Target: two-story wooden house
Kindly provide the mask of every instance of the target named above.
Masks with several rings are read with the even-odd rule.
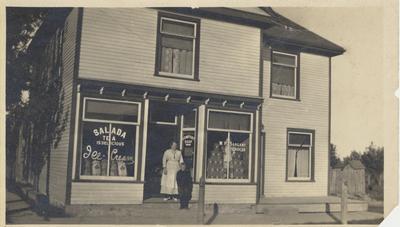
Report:
[[[50,203],[61,206],[79,204],[140,204],[148,198],[159,196],[160,172],[162,155],[171,140],[178,141],[186,162],[191,169],[194,181],[193,200],[197,200],[200,178],[205,178],[205,199],[207,203],[242,203],[255,204],[259,198],[321,196],[328,196],[328,152],[330,135],[331,57],[342,54],[344,49],[313,33],[278,14],[271,8],[78,8],[57,11],[44,23],[32,44],[31,51],[51,50],[60,54],[59,74],[62,78],[64,110],[69,113],[59,146],[51,151],[48,176]],[[56,25],[51,18],[58,18]]]

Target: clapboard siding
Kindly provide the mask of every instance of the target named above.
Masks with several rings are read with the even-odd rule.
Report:
[[[265,188],[264,193],[266,197],[281,196],[322,196],[327,195],[328,169],[328,145],[329,101],[329,58],[310,54],[300,54],[300,101],[295,101],[276,99],[270,98],[270,63],[269,59],[270,51],[268,48],[265,53],[264,70],[264,80],[265,82],[263,86],[265,98],[262,119],[266,132],[265,163]],[[315,169],[314,174],[315,178],[315,182],[286,182],[286,138],[287,128],[301,128],[315,130]]]
[[[141,8],[135,9],[115,9],[89,8],[84,9],[81,46],[79,78],[121,82],[131,84],[142,84],[172,88],[229,94],[252,96],[258,96],[260,37],[260,32],[258,28],[206,19],[201,19],[201,26],[199,76],[200,81],[193,81],[170,78],[158,77],[154,76],[156,46],[157,10]],[[246,86],[243,86],[243,81],[246,81]]]
[[[74,69],[76,35],[77,29],[78,9],[74,9],[67,18],[64,27],[64,38],[62,59],[63,67],[62,75],[63,77],[62,84],[64,95],[64,113],[63,117],[67,117],[65,130],[62,133],[61,139],[57,147],[51,151],[50,160],[50,172],[49,187],[50,203],[57,205],[65,206],[65,201],[67,177],[67,164],[69,148],[70,122],[71,114],[73,73]]]
[[[236,204],[244,204],[249,203],[251,204],[256,202],[256,185],[208,185],[208,183],[205,187],[205,202],[209,204],[217,203]]]
[[[71,204],[141,204],[143,200],[143,184],[137,183],[114,183],[110,182],[106,183],[84,182],[73,182],[71,190]]]

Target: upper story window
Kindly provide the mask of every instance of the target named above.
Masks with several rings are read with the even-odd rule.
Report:
[[[273,51],[272,53],[271,76],[271,97],[283,98],[294,99],[298,99],[298,92],[299,88],[298,77],[298,55],[285,53],[281,52]]]
[[[199,38],[199,20],[190,18],[185,18],[174,15],[175,16],[164,16],[164,14],[160,14],[159,19],[158,44],[157,51],[157,60],[156,75],[162,76],[175,77],[186,79],[198,79],[198,60]]]

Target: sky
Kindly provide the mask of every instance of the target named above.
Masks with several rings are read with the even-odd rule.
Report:
[[[343,55],[332,58],[332,115],[331,142],[336,145],[339,156],[345,158],[352,150],[363,151],[373,141],[375,145],[383,146],[383,50],[383,10],[378,7],[330,7],[287,7],[283,8],[273,7],[277,12],[325,38],[343,47],[346,51]]]

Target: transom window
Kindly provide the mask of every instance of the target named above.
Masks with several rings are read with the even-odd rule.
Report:
[[[250,178],[250,166],[252,143],[252,113],[213,110],[209,110],[208,113],[207,138],[207,155],[206,178],[208,182],[249,182]]]
[[[135,180],[137,168],[136,162],[138,153],[139,128],[140,122],[140,103],[127,101],[120,101],[85,97],[83,101],[83,115],[81,125],[82,130],[80,160],[80,179],[98,179]]]
[[[158,63],[157,74],[163,76],[168,76],[185,78],[190,79],[195,79],[195,73],[196,51],[198,51],[196,47],[198,42],[198,22],[189,21],[163,16],[161,16],[159,21],[160,25],[159,35],[158,58]]]
[[[274,51],[272,53],[271,78],[271,97],[277,97],[293,99],[297,99],[298,87],[298,72],[297,67],[298,69],[297,60],[298,56],[297,55],[280,52]]]
[[[313,132],[308,132],[289,130],[288,135],[287,153],[288,151],[287,160],[287,174],[288,180],[302,180],[307,181],[311,180],[312,172],[312,168],[311,167],[312,163],[313,137]]]

